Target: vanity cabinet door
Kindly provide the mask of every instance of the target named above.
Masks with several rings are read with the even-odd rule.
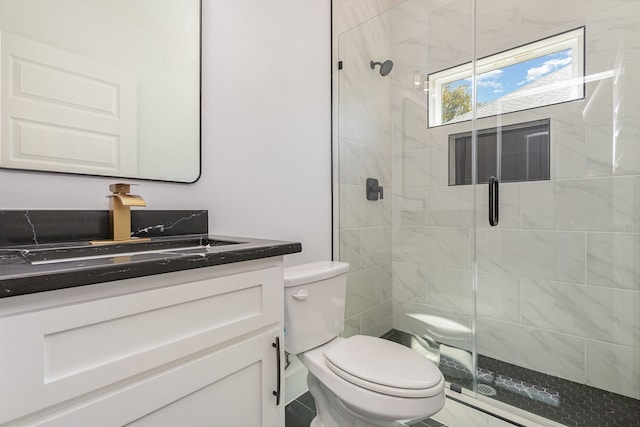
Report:
[[[183,361],[179,367],[161,372],[155,376],[119,389],[66,411],[62,411],[29,424],[33,426],[118,426],[123,425],[139,427],[187,426],[191,427],[218,426],[230,427],[235,426],[284,426],[283,404],[277,406],[273,392],[277,387],[277,358],[274,346],[275,337],[281,336],[281,328],[273,328],[259,335],[207,354],[198,355]]]
[[[228,354],[224,370],[219,366],[211,366],[212,370],[217,371],[216,375],[203,387],[194,392],[175,400],[158,410],[138,419],[129,425],[137,427],[176,426],[284,426],[282,405],[276,406],[276,398],[273,393],[277,388],[276,351],[272,344],[279,331],[274,329],[235,348]]]

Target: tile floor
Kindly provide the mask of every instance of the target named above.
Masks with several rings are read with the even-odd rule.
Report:
[[[631,398],[551,376],[479,355],[477,380],[479,392],[482,391],[491,398],[568,426],[592,427],[640,427],[640,401]],[[307,392],[286,406],[286,427],[308,427],[315,414],[315,404],[311,395]],[[441,357],[440,368],[448,382],[470,390],[473,386],[471,373],[465,365],[446,357]],[[412,335],[392,329],[382,337],[410,347]],[[445,425],[433,420],[425,420],[414,427],[442,427]]]
[[[309,392],[308,391],[285,407],[285,427],[309,427],[312,420],[315,416],[315,404],[313,398]],[[447,426],[434,420],[426,420],[412,425],[412,427],[447,427]]]

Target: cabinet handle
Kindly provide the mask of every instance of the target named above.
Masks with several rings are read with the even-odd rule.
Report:
[[[280,344],[280,340],[279,336],[277,336],[274,343],[272,343],[272,347],[274,347],[276,351],[277,376],[277,386],[275,391],[273,391],[273,394],[276,398],[276,406],[279,406],[280,402],[281,386],[281,359]]]
[[[488,204],[489,216],[489,222],[492,227],[498,225],[499,217],[499,182],[497,178],[491,175],[488,182],[489,198]]]

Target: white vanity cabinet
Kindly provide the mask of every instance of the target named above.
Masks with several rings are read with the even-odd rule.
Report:
[[[239,426],[284,425],[284,400],[277,406],[275,394],[284,367],[278,363],[285,352],[273,344],[283,340],[283,281],[281,256],[249,261],[9,298],[0,299],[0,425],[59,426]]]

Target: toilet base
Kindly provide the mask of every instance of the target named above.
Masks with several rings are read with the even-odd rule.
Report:
[[[307,378],[307,382],[309,390],[315,401],[316,409],[316,416],[311,422],[310,427],[370,427],[405,427],[408,425],[399,421],[387,422],[389,421],[372,420],[356,413],[350,409],[316,377],[309,371]],[[420,421],[420,419],[408,420],[412,423]]]

